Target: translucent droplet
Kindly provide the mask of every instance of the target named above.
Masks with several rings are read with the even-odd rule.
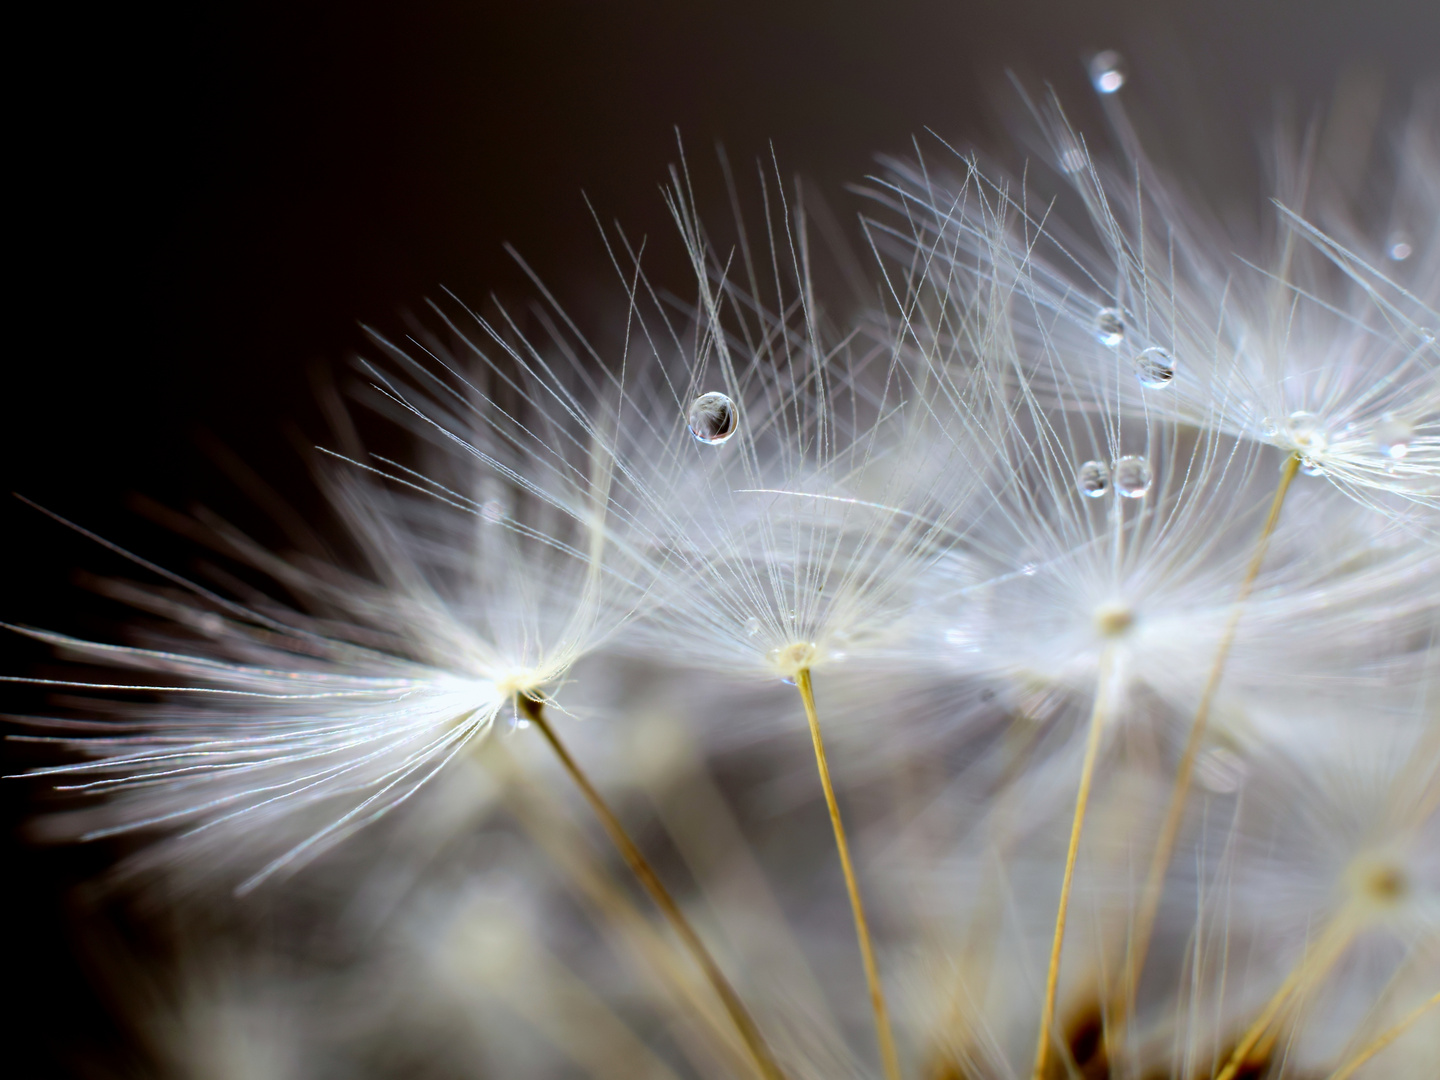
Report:
[[[1129,455],[1120,458],[1115,463],[1113,472],[1116,491],[1121,496],[1127,498],[1141,498],[1148,492],[1152,481],[1152,473],[1149,463],[1143,456]]]
[[[690,408],[688,416],[689,429],[696,440],[707,445],[723,445],[735,432],[738,425],[738,413],[734,401],[723,393],[709,392],[695,399]]]
[[[1402,459],[1408,454],[1414,434],[1413,427],[1403,419],[1388,413],[1382,417],[1375,430],[1375,442],[1382,455],[1394,461]]]
[[[1169,351],[1161,347],[1156,346],[1145,349],[1136,356],[1134,363],[1136,376],[1142,386],[1155,389],[1167,387],[1174,380],[1176,368],[1174,357]]]
[[[760,618],[751,616],[746,623],[746,632],[749,637],[758,637],[762,631],[762,624]]]
[[[482,503],[480,509],[480,516],[485,522],[493,524],[503,521],[505,517],[505,511],[503,503],[497,499],[489,499]]]
[[[1077,471],[1077,484],[1082,494],[1090,498],[1100,498],[1109,490],[1110,480],[1109,469],[1103,462],[1092,460],[1082,464]]]
[[[1398,231],[1392,234],[1387,244],[1386,252],[1391,261],[1402,262],[1408,259],[1413,253],[1413,246],[1407,234],[1402,231]]]
[[[1209,790],[1218,794],[1232,794],[1238,790],[1244,778],[1246,769],[1244,760],[1233,751],[1225,747],[1213,747],[1203,753],[1196,763],[1196,775],[1202,785]]]
[[[1280,426],[1272,417],[1265,417],[1260,421],[1259,428],[1260,433],[1263,438],[1269,439],[1277,437],[1280,431]]]
[[[1305,475],[1310,476],[1321,476],[1325,475],[1325,470],[1322,464],[1316,459],[1307,455],[1301,454],[1300,458],[1299,471]]]
[[[1087,165],[1087,158],[1085,153],[1077,144],[1069,143],[1059,151],[1058,160],[1060,169],[1067,174],[1075,174],[1084,171]]]
[[[1121,55],[1113,50],[1105,50],[1095,55],[1089,65],[1089,72],[1095,89],[1101,94],[1112,94],[1122,88],[1125,83],[1127,75]]]
[[[1312,455],[1323,451],[1328,447],[1329,437],[1324,425],[1315,414],[1301,410],[1290,413],[1286,421],[1286,432],[1291,443],[1303,454]]]
[[[1113,348],[1119,346],[1123,342],[1125,335],[1125,326],[1121,312],[1113,308],[1103,308],[1096,315],[1094,328],[1097,339],[1102,345]]]

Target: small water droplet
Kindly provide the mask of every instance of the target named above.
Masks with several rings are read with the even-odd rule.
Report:
[[[1061,170],[1068,174],[1075,174],[1084,171],[1087,165],[1087,157],[1083,149],[1075,143],[1071,142],[1066,144],[1060,151],[1058,155],[1058,163]]]
[[[1141,351],[1135,358],[1134,364],[1136,376],[1143,387],[1155,389],[1164,388],[1171,384],[1175,377],[1176,366],[1174,357],[1169,351],[1161,347],[1155,346]]]
[[[1124,86],[1127,76],[1122,57],[1115,50],[1105,50],[1095,55],[1089,65],[1089,72],[1095,89],[1102,94],[1113,94]]]
[[[1431,329],[1427,327],[1420,327],[1417,332],[1424,343],[1432,345],[1436,343],[1437,337],[1435,332]]]
[[[1238,790],[1245,776],[1246,768],[1244,760],[1233,751],[1225,747],[1213,747],[1202,754],[1196,764],[1196,775],[1202,785],[1216,794],[1232,794]]]
[[[493,524],[502,522],[505,517],[505,511],[503,503],[497,499],[489,499],[482,503],[480,509],[480,516],[485,522]]]
[[[1094,328],[1097,339],[1101,344],[1110,347],[1117,347],[1123,342],[1125,335],[1125,324],[1121,312],[1116,309],[1107,307],[1100,310],[1096,315]]]
[[[1408,259],[1413,253],[1413,246],[1408,235],[1402,231],[1397,231],[1391,235],[1387,243],[1386,252],[1391,261],[1402,262]]]
[[[723,444],[734,434],[738,425],[738,411],[733,400],[723,393],[708,392],[695,399],[688,412],[688,426],[696,441],[709,445]]]
[[[1090,498],[1100,498],[1108,491],[1110,482],[1109,469],[1103,462],[1092,460],[1082,464],[1077,471],[1077,484],[1082,494]]]
[[[762,631],[762,624],[760,618],[751,616],[746,622],[746,632],[749,637],[758,637]]]
[[[1260,421],[1259,428],[1260,433],[1263,438],[1269,439],[1277,437],[1280,431],[1280,426],[1272,417],[1265,417]]]
[[[1382,455],[1394,461],[1402,459],[1408,454],[1414,434],[1413,427],[1403,419],[1387,413],[1380,420],[1375,430],[1375,441]]]
[[[1142,455],[1126,455],[1115,462],[1113,473],[1116,491],[1121,496],[1127,498],[1141,498],[1148,492],[1152,481],[1152,472],[1148,462]]]

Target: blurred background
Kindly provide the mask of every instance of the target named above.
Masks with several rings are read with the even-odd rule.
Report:
[[[706,210],[726,214],[713,148],[720,141],[742,175],[773,146],[782,173],[804,177],[845,230],[863,203],[847,191],[884,152],[903,154],[928,127],[958,147],[981,146],[1018,161],[1004,121],[1019,110],[1007,69],[1033,90],[1052,83],[1079,127],[1104,127],[1084,65],[1097,49],[1119,49],[1130,71],[1123,98],[1154,157],[1219,203],[1261,214],[1263,149],[1280,115],[1307,118],[1325,109],[1340,86],[1378,88],[1378,110],[1400,113],[1415,82],[1440,77],[1440,7],[1431,0],[1237,0],[853,2],[528,2],[212,4],[183,8],[56,9],[17,28],[11,40],[11,293],[0,465],[12,490],[177,570],[193,562],[195,552],[132,510],[134,493],[174,507],[203,502],[265,538],[268,518],[226,460],[233,454],[305,514],[315,508],[299,448],[324,436],[312,385],[364,346],[359,321],[390,329],[443,285],[470,303],[533,291],[502,245],[510,243],[582,318],[609,272],[582,191],[602,218],[651,238],[646,261],[661,278],[684,269],[658,189],[683,135]],[[4,782],[7,932],[1,940],[10,993],[4,1056],[26,1075],[143,1075],[106,997],[94,988],[86,942],[103,913],[74,889],[103,866],[103,852],[27,846],[18,830],[43,793],[38,784]],[[9,565],[0,578],[0,620],[111,637],[124,613],[87,592],[73,572],[121,572],[120,560],[8,497],[0,512]],[[44,673],[46,651],[7,639],[0,674]],[[13,691],[6,711],[40,710],[44,697]],[[32,750],[12,745],[8,773],[34,761]]]

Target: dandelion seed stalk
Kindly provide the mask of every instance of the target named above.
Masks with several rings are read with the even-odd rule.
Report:
[[[829,813],[855,924],[856,932],[869,991],[883,1067],[888,1080],[899,1080],[901,1072],[885,997],[862,899],[852,862],[846,833],[833,786],[814,699],[811,671],[802,667],[796,674],[796,683],[801,695],[814,748],[816,762]]]
[[[758,1027],[720,967],[653,868],[630,837],[617,817],[562,742],[544,714],[543,703],[520,694],[517,699],[518,710],[539,729],[563,766],[583,795],[627,865],[663,914],[714,988],[764,1080],[786,1080],[784,1076]]]
[[[1301,464],[1300,456],[1292,454],[1285,461],[1277,487],[1204,687],[1177,770],[1168,808],[1152,855],[1119,986],[1119,993],[1106,1020],[1106,1043],[1113,1044],[1130,1015],[1147,954],[1167,870],[1177,842],[1196,763],[1210,713],[1247,602],[1258,576],[1280,517],[1283,505]]]
[[[1387,1047],[1410,1027],[1426,1012],[1440,1003],[1440,991],[1437,992],[1414,1009],[1393,1026],[1378,1036],[1360,1052],[1332,1074],[1329,1080],[1348,1080],[1362,1066]]]
[[[1107,695],[1110,671],[1110,651],[1108,647],[1102,654],[1098,672],[1095,698],[1089,725],[1080,781],[1072,823],[1050,956],[1033,1072],[1034,1080],[1041,1080],[1047,1064],[1054,1020],[1059,970],[1074,870],[1097,759],[1107,707]]]

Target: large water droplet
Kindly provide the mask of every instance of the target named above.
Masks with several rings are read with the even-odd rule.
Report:
[[[1326,430],[1319,418],[1315,414],[1302,410],[1291,412],[1286,421],[1286,432],[1292,444],[1303,454],[1314,454],[1322,452],[1328,447],[1329,438]]]
[[[1408,454],[1414,434],[1413,426],[1403,419],[1388,413],[1381,418],[1375,429],[1375,442],[1382,455],[1394,461],[1402,459]]]
[[[1115,488],[1119,495],[1126,498],[1141,498],[1148,492],[1152,481],[1152,473],[1149,463],[1143,456],[1129,455],[1120,458],[1115,463],[1113,472]]]
[[[1122,57],[1115,50],[1105,50],[1095,55],[1089,63],[1089,72],[1095,89],[1102,94],[1112,94],[1122,88],[1125,83],[1127,76]]]
[[[1407,234],[1402,231],[1397,231],[1391,235],[1387,243],[1386,252],[1391,261],[1402,262],[1408,259],[1413,253],[1413,246]]]
[[[1103,462],[1092,460],[1082,464],[1077,471],[1077,484],[1082,494],[1090,498],[1101,498],[1109,488],[1110,481],[1109,469]]]
[[[723,393],[708,392],[695,399],[690,408],[688,416],[689,429],[696,440],[707,445],[723,445],[735,432],[738,425],[738,411],[733,400]]]
[[[1123,342],[1125,335],[1125,325],[1121,312],[1116,309],[1107,307],[1100,310],[1095,317],[1094,329],[1097,340],[1103,345],[1114,348],[1118,346]]]
[[[1176,368],[1174,356],[1167,349],[1156,346],[1145,349],[1136,356],[1134,363],[1136,376],[1142,386],[1153,389],[1164,388],[1171,384],[1175,377]]]

